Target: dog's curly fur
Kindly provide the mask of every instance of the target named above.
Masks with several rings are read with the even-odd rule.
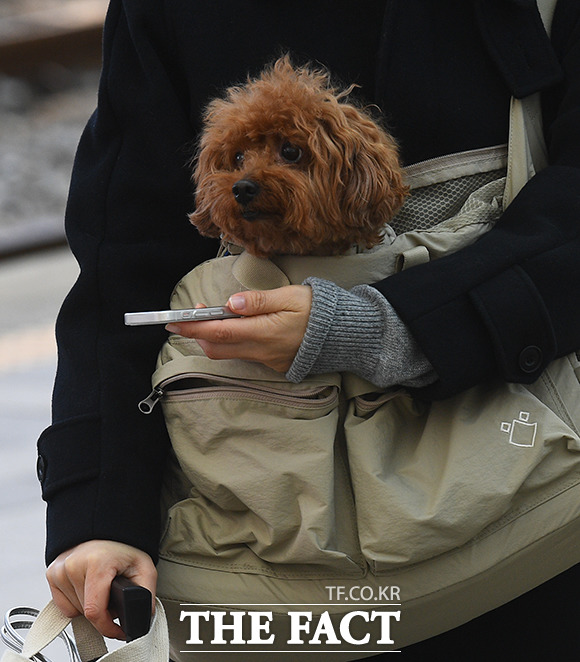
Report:
[[[395,141],[365,110],[346,100],[353,87],[344,90],[334,87],[327,72],[306,67],[296,69],[287,55],[278,60],[258,77],[241,86],[228,88],[224,98],[212,100],[207,109],[194,172],[196,187],[196,210],[189,218],[203,235],[222,238],[243,247],[260,258],[277,254],[314,255],[334,255],[344,253],[353,245],[369,248],[380,242],[383,229],[404,200],[407,190],[403,183]]]

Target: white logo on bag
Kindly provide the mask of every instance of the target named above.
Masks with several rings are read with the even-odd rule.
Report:
[[[511,422],[501,422],[501,432],[509,434],[509,443],[521,447],[533,447],[537,432],[537,422],[529,423],[530,412],[521,411],[518,419],[515,419]]]

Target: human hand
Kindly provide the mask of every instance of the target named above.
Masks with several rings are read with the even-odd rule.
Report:
[[[227,305],[233,311],[243,316],[243,318],[211,321],[187,322],[176,324],[171,324],[166,327],[170,332],[190,338],[195,338],[207,356],[212,359],[239,359],[259,362],[279,372],[285,372],[289,369],[301,343],[307,326],[312,302],[312,291],[309,286],[291,285],[271,290],[249,291],[236,294],[230,297]]]
[[[93,540],[81,544],[59,555],[48,568],[46,574],[54,602],[63,614],[70,618],[83,614],[104,637],[124,640],[125,636],[121,628],[113,620],[113,616],[108,610],[111,583],[117,575],[123,575],[137,584],[149,589],[155,598],[157,571],[149,554],[125,544],[106,540]]]

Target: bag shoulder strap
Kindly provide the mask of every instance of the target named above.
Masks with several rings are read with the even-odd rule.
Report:
[[[551,33],[552,22],[557,0],[537,0],[537,4],[539,12],[547,34],[550,35]]]
[[[508,143],[508,166],[506,184],[503,201],[503,206],[505,210],[527,182],[548,164],[548,157],[544,137],[542,119],[540,91],[520,99],[512,96],[510,111],[510,127]],[[551,31],[552,20],[557,0],[538,0],[538,9],[547,34]]]

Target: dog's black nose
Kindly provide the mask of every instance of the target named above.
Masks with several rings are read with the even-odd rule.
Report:
[[[245,205],[251,202],[260,192],[260,188],[258,184],[252,180],[242,179],[235,183],[232,188],[232,191],[237,202],[242,205]]]

